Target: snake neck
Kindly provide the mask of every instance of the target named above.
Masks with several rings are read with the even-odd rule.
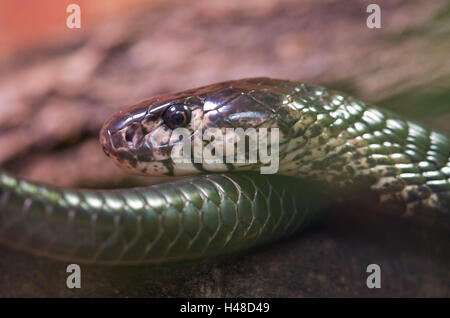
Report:
[[[450,140],[447,135],[429,130],[421,125],[402,119],[388,111],[384,111],[342,94],[318,87],[308,87],[303,85],[301,90],[292,96],[285,106],[299,111],[299,119],[289,131],[290,138],[281,149],[280,174],[318,180],[325,183],[335,190],[351,192],[357,187],[360,191],[365,189],[376,197],[377,203],[392,207],[402,205],[404,213],[409,214],[430,209],[436,211],[450,213]]]

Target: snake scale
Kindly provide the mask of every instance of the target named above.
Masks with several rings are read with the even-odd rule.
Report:
[[[146,187],[109,190],[66,189],[27,181],[0,172],[0,240],[2,244],[39,255],[61,260],[71,260],[85,263],[122,264],[156,263],[213,256],[241,250],[285,237],[308,225],[335,204],[355,200],[359,197],[369,198],[368,204],[404,215],[450,216],[450,144],[448,135],[430,130],[419,124],[408,121],[393,113],[332,90],[299,82],[266,78],[252,78],[219,83],[177,93],[158,96],[122,110],[105,123],[99,136],[105,153],[121,167],[129,172],[147,175],[194,175],[183,179]],[[277,175],[263,175],[258,172],[263,163],[243,164],[212,164],[193,162],[181,166],[172,160],[170,151],[176,142],[172,137],[173,129],[183,126],[192,133],[210,128],[279,128],[279,169]]]

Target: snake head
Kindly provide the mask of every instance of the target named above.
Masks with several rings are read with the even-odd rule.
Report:
[[[171,151],[173,144],[177,142],[172,135],[173,130],[179,126],[194,132],[198,128],[193,125],[200,122],[202,114],[202,102],[194,97],[177,94],[168,94],[155,97],[125,108],[112,116],[103,126],[100,133],[100,142],[105,153],[121,168],[130,173],[145,175],[163,175],[172,174]]]
[[[279,128],[286,133],[290,124],[281,118],[292,118],[292,114],[284,114],[286,107],[281,107],[284,95],[273,93],[273,86],[277,83],[260,84],[262,79],[249,79],[245,80],[224,82],[177,93],[158,96],[129,107],[115,114],[103,127],[100,134],[100,140],[106,154],[114,160],[120,167],[129,172],[144,175],[183,175],[196,174],[209,171],[219,172],[237,169],[255,170],[264,164],[258,155],[254,161],[250,160],[250,154],[256,154],[255,143],[251,144],[250,139],[255,136],[248,128],[254,129],[258,135],[258,129],[266,129],[267,137],[272,136],[270,129]],[[245,161],[237,161],[238,150],[245,151]],[[210,147],[214,140],[216,147]],[[272,138],[267,138],[271,144]],[[245,150],[240,146],[244,144]]]

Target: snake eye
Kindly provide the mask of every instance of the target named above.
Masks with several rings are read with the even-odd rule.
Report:
[[[163,116],[163,119],[166,125],[172,129],[174,129],[178,127],[183,127],[190,123],[191,117],[190,109],[183,105],[177,104],[178,105],[173,105],[168,108],[165,112]]]

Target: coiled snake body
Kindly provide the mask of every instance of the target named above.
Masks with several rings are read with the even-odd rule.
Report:
[[[123,264],[152,263],[217,255],[247,248],[287,236],[307,225],[336,201],[343,201],[364,194],[371,198],[370,204],[405,214],[450,215],[450,143],[447,135],[429,130],[421,125],[407,121],[392,113],[369,105],[338,92],[297,82],[264,78],[255,78],[220,83],[178,93],[159,96],[127,108],[112,117],[102,128],[100,139],[106,154],[125,170],[138,174],[161,175],[202,174],[185,179],[141,188],[110,190],[87,190],[65,189],[34,183],[0,173],[0,242],[10,246],[52,258],[90,263]],[[174,138],[173,130],[179,127],[187,128],[192,136],[211,127],[223,131],[230,128],[279,128],[279,175],[264,175],[257,173],[263,165],[260,159],[253,164],[195,162],[180,164],[171,159],[171,150],[180,139]]]

